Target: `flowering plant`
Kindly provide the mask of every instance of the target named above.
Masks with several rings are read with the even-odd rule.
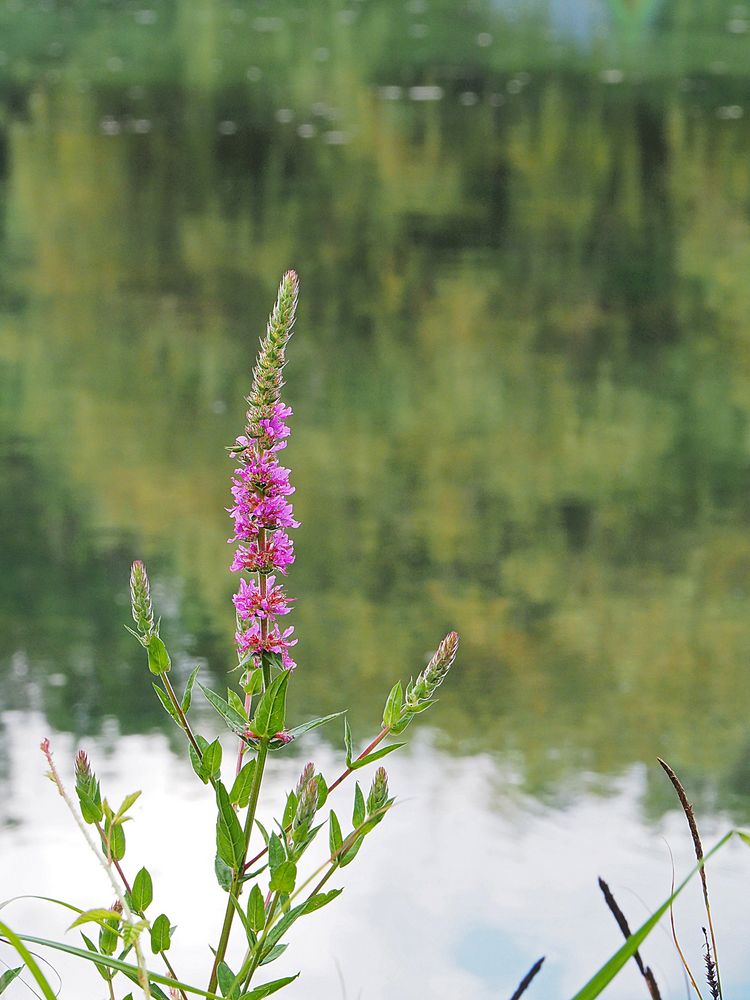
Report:
[[[232,481],[233,571],[241,574],[235,598],[238,691],[230,686],[225,695],[202,685],[193,670],[179,698],[170,679],[171,659],[155,616],[148,575],[142,562],[133,562],[130,583],[133,629],[129,629],[145,649],[155,691],[167,713],[184,734],[189,761],[198,779],[209,788],[216,815],[215,871],[219,889],[227,895],[224,918],[211,943],[214,956],[205,988],[181,981],[171,961],[174,925],[166,913],[152,914],[153,879],[145,866],[133,877],[125,871],[125,821],[140,792],[131,793],[116,810],[106,801],[86,753],[80,750],[74,761],[75,800],[68,794],[46,739],[42,744],[50,775],[106,875],[113,903],[88,909],[64,903],[78,914],[70,927],[81,928],[82,947],[16,933],[0,921],[0,935],[16,950],[47,1000],[55,996],[28,947],[29,943],[57,949],[94,963],[106,982],[111,1000],[115,1000],[121,983],[147,997],[187,999],[187,995],[230,1000],[260,1000],[289,985],[297,976],[278,978],[258,985],[257,974],[286,950],[288,933],[296,921],[333,901],[343,890],[325,887],[334,876],[354,860],[366,838],[382,820],[393,803],[384,767],[375,768],[367,796],[355,782],[351,828],[331,809],[326,819],[318,820],[330,794],[348,777],[404,745],[386,739],[403,733],[415,716],[428,708],[456,658],[458,635],[450,631],[420,674],[404,688],[398,681],[387,696],[379,734],[356,756],[344,712],[289,725],[286,708],[287,689],[296,666],[291,652],[297,641],[285,618],[292,610],[282,582],[295,558],[288,531],[298,527],[289,498],[294,492],[289,470],[280,464],[280,454],[286,446],[292,409],[281,401],[286,350],[294,325],[298,292],[298,276],[290,270],[283,278],[253,372],[245,430],[229,450],[237,464]],[[311,762],[304,766],[295,787],[289,790],[272,831],[255,819],[270,755],[343,715],[345,762],[340,774],[330,781]],[[219,737],[210,741],[194,729],[189,717],[196,684],[237,743],[236,757],[227,770]],[[317,862],[305,869],[306,857],[326,825],[329,839]],[[226,954],[233,932],[242,943],[242,959],[231,968]],[[1,994],[24,966],[0,976]],[[149,952],[163,962],[164,972],[152,970]]]

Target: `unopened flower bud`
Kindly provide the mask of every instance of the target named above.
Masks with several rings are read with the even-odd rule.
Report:
[[[298,799],[302,796],[303,791],[310,780],[314,777],[315,769],[313,762],[308,762],[303,769],[295,789],[295,793]]]
[[[121,914],[123,911],[123,906],[122,902],[118,899],[112,904],[111,909],[114,912]]]
[[[367,815],[371,816],[384,808],[388,799],[388,778],[386,770],[381,765],[375,773],[367,801]]]
[[[272,407],[278,402],[283,382],[282,372],[286,362],[286,345],[292,333],[297,306],[299,283],[297,274],[292,270],[284,274],[280,284],[276,303],[269,319],[266,335],[261,341],[259,354],[253,372],[252,386],[248,396],[247,433],[249,437],[258,437],[262,430],[258,420],[270,416]]]
[[[313,821],[317,809],[318,789],[317,781],[312,776],[307,782],[299,795],[296,813],[292,824],[293,836],[295,840],[299,840],[307,834]]]
[[[420,704],[430,700],[437,689],[443,682],[455,660],[459,642],[459,636],[455,631],[451,631],[443,640],[425,668],[419,675],[416,681],[407,688],[405,703],[407,709],[416,710]]]
[[[92,772],[90,763],[85,750],[80,750],[76,753],[74,764],[76,784],[77,787],[90,781],[92,777]]]
[[[143,563],[137,559],[132,565],[130,579],[131,605],[133,618],[140,632],[149,636],[154,630],[153,610],[148,577]]]

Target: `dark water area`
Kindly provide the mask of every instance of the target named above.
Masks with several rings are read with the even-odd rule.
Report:
[[[512,763],[515,787],[544,807],[565,809],[581,795],[605,796],[638,769],[637,822],[649,831],[675,804],[654,759],[662,755],[680,772],[698,809],[739,824],[750,818],[750,127],[750,6],[712,2],[394,3],[230,3],[208,0],[116,4],[8,1],[0,10],[0,705],[0,745],[11,741],[6,721],[32,711],[72,738],[161,733],[178,746],[144,675],[141,650],[125,632],[129,562],[146,560],[179,678],[199,663],[219,686],[233,662],[227,446],[241,429],[251,361],[282,271],[297,268],[303,289],[285,390],[295,412],[287,458],[296,484],[297,561],[289,577],[300,664],[291,695],[293,712],[323,714],[348,706],[357,739],[370,735],[392,681],[416,673],[449,627],[463,636],[459,665],[426,723],[437,754],[491,760],[502,801],[502,773]],[[0,762],[0,785],[14,782]]]

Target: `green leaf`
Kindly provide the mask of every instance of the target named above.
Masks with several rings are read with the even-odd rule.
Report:
[[[247,719],[233,708],[219,695],[198,682],[198,685],[206,698],[224,720],[229,729],[236,734],[240,735],[244,733],[247,726]]]
[[[236,1000],[238,993],[238,987],[234,986],[235,975],[225,961],[220,961],[217,968],[217,975],[219,986],[223,996],[229,1000]]]
[[[268,846],[269,866],[272,871],[286,860],[286,855],[281,840],[275,832],[272,832],[268,840]]]
[[[93,922],[102,925],[108,920],[120,921],[121,915],[115,911],[104,908],[95,908],[83,912],[80,916],[73,921],[68,929],[71,929],[89,922]]]
[[[217,776],[220,772],[222,757],[222,746],[217,738],[204,749],[201,765],[201,776],[208,780]]]
[[[283,978],[260,986],[248,992],[242,994],[239,1000],[261,1000],[276,992],[297,979],[299,974]]]
[[[110,955],[116,951],[118,942],[118,935],[114,927],[105,924],[101,927],[99,935],[99,949],[102,953]]]
[[[397,681],[391,690],[385,704],[383,716],[383,728],[390,728],[397,723],[400,717],[403,698],[403,689],[400,681]]]
[[[77,794],[79,801],[82,817],[86,823],[91,824],[102,821],[103,815],[103,811],[97,788],[97,794],[95,798],[82,790],[76,789]]]
[[[167,694],[156,682],[152,682],[152,686],[163,706],[166,711],[177,725],[182,729],[182,724],[178,714],[175,708]]]
[[[353,751],[351,730],[348,721],[345,715],[344,722],[344,737],[346,757],[346,764],[348,768],[352,766]]]
[[[160,675],[168,672],[171,667],[171,661],[165,645],[159,636],[153,634],[148,641],[147,647],[148,665],[149,669],[153,674]]]
[[[319,773],[314,776],[318,786],[317,801],[317,809],[320,810],[327,800],[328,792],[327,784],[322,774]]]
[[[291,824],[296,812],[298,801],[295,791],[290,791],[287,797],[286,803],[282,818],[282,826],[285,828]]]
[[[273,680],[264,693],[260,700],[250,725],[251,730],[260,738],[268,738],[285,729],[286,693],[290,675],[288,671],[284,671]]]
[[[128,811],[141,795],[141,790],[128,794],[124,799],[114,818],[113,822],[121,821]]]
[[[121,915],[115,910],[108,910],[101,907],[91,910],[86,910],[77,918],[73,922],[68,929],[70,931],[75,927],[79,927],[83,924],[91,924],[89,923],[102,924],[108,920],[114,920],[120,923]]]
[[[265,907],[263,894],[256,883],[250,892],[247,907],[247,916],[248,922],[252,929],[257,932],[261,931],[265,924]]]
[[[321,908],[331,902],[342,893],[343,889],[336,889],[323,893],[319,893],[309,898],[304,905],[304,914],[309,914]]]
[[[208,778],[203,774],[201,761],[202,759],[195,750],[191,742],[188,747],[191,764],[195,772],[204,784],[208,784]],[[199,734],[195,734],[195,739],[203,755],[209,744],[205,738]]]
[[[412,721],[415,715],[410,711],[391,727],[391,734],[395,735],[399,735],[405,731]],[[424,708],[430,707],[434,702],[428,702],[424,704]],[[417,710],[422,712],[422,706]]]
[[[229,688],[227,690],[227,699],[229,706],[235,710],[240,715],[247,720],[247,713],[246,713],[243,700],[239,696],[233,689]]]
[[[117,860],[121,860],[125,856],[126,845],[125,834],[122,825],[118,824],[112,826],[109,831],[109,835],[110,849],[112,857]]]
[[[233,783],[229,796],[231,803],[235,804],[240,808],[244,808],[248,805],[250,794],[252,789],[256,763],[254,758],[245,763],[237,775]]]
[[[258,669],[250,669],[244,676],[243,681],[241,681],[241,685],[246,694],[253,696],[262,689],[262,670]],[[240,665],[241,666],[253,659],[254,654],[250,653]]]
[[[355,789],[354,804],[352,822],[355,828],[359,827],[364,821],[366,817],[366,811],[365,800],[361,789],[358,783],[355,783]]]
[[[285,944],[276,944],[265,954],[259,965],[262,966],[269,964],[278,958],[287,948],[289,944],[283,943]]]
[[[229,893],[233,879],[233,873],[231,867],[217,854],[215,857],[214,869],[219,886],[225,891]]]
[[[269,887],[272,892],[277,892],[288,895],[293,892],[296,881],[297,867],[295,863],[291,861],[284,861],[274,869],[272,871]]]
[[[220,782],[216,783],[216,794],[218,811],[216,832],[217,848],[218,854],[226,864],[236,871],[243,862],[245,846],[243,829],[230,801],[224,785]]]
[[[81,936],[88,950],[95,954],[99,953],[93,942],[81,931]],[[110,982],[113,977],[112,973],[107,969],[97,965],[97,971],[99,974],[105,981]]]
[[[171,932],[170,923],[168,917],[162,912],[154,921],[151,927],[150,937],[151,941],[151,947],[154,954],[167,951],[169,949],[171,941]]]
[[[136,875],[132,885],[131,896],[132,908],[139,913],[143,913],[153,900],[153,885],[151,875],[145,867],[140,869]]]
[[[306,901],[290,909],[272,928],[266,937],[266,947],[270,950],[281,938],[298,918],[308,913],[313,912],[325,905],[340,894],[342,890],[338,889],[325,893],[317,894]]]
[[[342,854],[339,860],[339,867],[343,868],[349,864],[354,860],[360,849],[364,840],[364,833],[356,838],[352,845]]]
[[[182,712],[187,715],[192,703],[192,691],[198,674],[200,669],[200,664],[194,668],[189,677],[186,685],[181,704]]]
[[[288,734],[294,739],[337,718],[344,714],[343,712],[338,712],[333,714],[313,719],[307,722],[288,730]]]
[[[377,760],[382,758],[406,744],[402,742],[390,745],[373,752],[364,757],[347,765],[353,770],[357,770]]]
[[[24,967],[22,966],[15,968],[11,968],[5,971],[0,977],[0,995],[4,992],[13,980],[20,974]]]
[[[329,823],[329,842],[331,857],[335,858],[343,842],[341,830],[339,822],[335,812],[331,809]]]

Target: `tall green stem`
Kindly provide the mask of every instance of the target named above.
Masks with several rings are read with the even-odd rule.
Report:
[[[252,832],[268,750],[268,739],[262,739],[259,746],[244,828],[244,846],[243,855],[230,885],[229,896],[220,938],[208,988],[209,993],[215,992],[218,976],[218,966],[224,959],[228,944],[235,911],[232,897],[237,900],[240,894],[244,870],[244,865]]]

